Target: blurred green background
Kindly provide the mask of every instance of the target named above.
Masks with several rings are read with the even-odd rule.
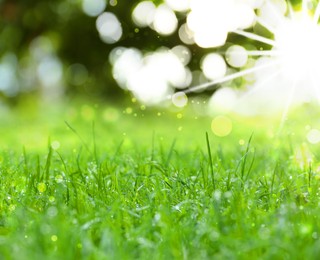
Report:
[[[15,102],[27,96],[45,97],[50,99],[63,96],[75,96],[96,97],[108,99],[120,99],[124,97],[124,93],[116,84],[111,74],[111,66],[108,60],[109,53],[116,45],[127,46],[134,46],[140,49],[154,49],[162,45],[173,46],[179,41],[176,36],[166,37],[159,37],[156,32],[146,28],[135,32],[136,27],[132,21],[131,16],[132,9],[140,1],[108,1],[105,10],[114,13],[121,20],[123,35],[120,41],[115,44],[106,44],[100,38],[95,25],[96,17],[85,14],[83,10],[83,0],[21,0],[17,1],[11,0],[1,0],[0,5],[0,93],[2,102]]]

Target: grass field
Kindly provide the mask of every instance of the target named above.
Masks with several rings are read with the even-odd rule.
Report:
[[[137,106],[116,108],[106,105],[69,105],[56,107],[18,108],[13,111],[1,111],[0,128],[0,259],[318,259],[320,252],[319,190],[320,186],[319,147],[309,133],[320,125],[317,120],[319,113],[315,110],[304,112],[298,110],[280,127],[279,120],[263,119],[244,119],[229,116],[232,123],[232,131],[227,137],[218,137],[211,130],[212,117],[202,117],[187,111],[166,111]]]

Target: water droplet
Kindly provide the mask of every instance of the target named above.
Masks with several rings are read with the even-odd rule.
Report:
[[[58,238],[56,235],[52,235],[51,238],[52,241],[55,242],[59,239]]]
[[[39,183],[37,186],[38,191],[41,193],[45,192],[47,188],[45,183]]]

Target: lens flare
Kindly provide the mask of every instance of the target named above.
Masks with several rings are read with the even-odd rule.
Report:
[[[211,126],[212,132],[216,135],[220,137],[224,137],[229,135],[232,131],[233,126],[232,123],[232,122],[228,117],[224,116],[216,116],[212,121]]]
[[[104,11],[106,7],[106,0],[83,0],[82,2],[82,6],[83,12],[89,16],[93,16],[93,17],[98,15]]]
[[[162,102],[174,93],[174,89],[186,88],[191,81],[191,72],[184,64],[185,60],[178,57],[172,50],[166,49],[161,49],[153,53],[148,53],[144,55],[138,50],[130,48],[128,49],[119,47],[121,48],[113,50],[110,55],[110,59],[113,64],[113,76],[122,88],[130,90],[134,94],[137,99],[146,104],[158,104]]]
[[[108,44],[112,44],[117,42],[118,41],[119,41],[122,36],[122,32],[123,33],[121,24],[116,16],[112,13],[108,12],[105,12],[100,15],[99,16],[96,21],[96,27],[99,33],[100,37],[102,41]]]
[[[163,4],[159,6],[156,10],[154,15],[153,26],[154,28],[159,34],[164,35],[171,35],[176,30],[178,25],[178,21],[176,16],[172,9],[167,6]]]
[[[118,48],[110,54],[110,59],[113,65],[113,74],[118,83],[124,88],[130,90],[135,96],[139,100],[149,104],[157,104],[169,99],[176,103],[175,92],[187,94],[204,91],[212,88],[215,92],[209,103],[212,110],[225,111],[233,111],[247,115],[267,114],[282,112],[284,120],[291,106],[320,100],[320,68],[318,64],[320,57],[320,28],[319,24],[320,12],[320,2],[315,7],[315,1],[302,0],[301,4],[293,6],[292,2],[285,0],[168,0],[156,7],[153,1],[143,1],[134,8],[132,17],[137,26],[144,27],[148,26],[162,36],[167,36],[176,32],[181,42],[187,45],[195,44],[201,48],[208,48],[200,61],[192,60],[195,47],[188,48],[180,44],[171,49],[159,50],[146,54],[141,51],[123,48]],[[192,71],[186,66],[194,67],[195,62],[200,65],[201,71],[196,69]]]
[[[142,27],[146,27],[151,25],[154,19],[154,15],[156,10],[156,7],[153,2],[149,1],[142,1],[135,7],[132,13],[132,19],[137,26]]]
[[[297,11],[291,6],[290,2],[282,0],[266,1],[259,3],[252,1],[241,7],[237,6],[240,1],[226,1],[223,5],[221,0],[208,2],[204,0],[196,4],[191,1],[191,11],[188,17],[188,27],[193,31],[195,42],[201,47],[207,47],[197,37],[198,30],[207,30],[207,46],[216,47],[226,43],[222,36],[215,44],[210,37],[218,37],[219,33],[214,34],[213,28],[218,23],[226,34],[235,34],[254,42],[258,49],[246,50],[244,46],[236,45],[229,47],[221,58],[219,67],[216,56],[221,54],[211,53],[208,60],[203,58],[202,69],[207,78],[213,81],[191,87],[185,91],[186,93],[203,90],[215,85],[220,86],[226,82],[231,82],[241,77],[246,83],[244,91],[228,90],[226,99],[232,100],[233,106],[232,110],[248,115],[271,113],[282,111],[284,119],[291,105],[301,104],[315,100],[320,100],[320,71],[318,63],[320,59],[320,27],[318,23],[320,15],[320,2],[314,11],[306,1],[302,1],[302,9]],[[234,15],[244,13],[256,9],[255,15],[246,21],[231,22],[229,18],[230,12]],[[194,16],[199,7],[205,14],[213,9],[223,12],[213,18],[199,18]],[[257,24],[269,32],[267,36],[256,33],[254,29],[242,30]],[[254,76],[254,82],[247,82],[247,76]],[[236,68],[241,70],[230,73],[230,67]],[[224,59],[229,67],[222,69]],[[230,105],[224,105],[230,109]],[[248,60],[254,61],[249,64]],[[227,72],[223,75],[222,70]]]
[[[201,65],[204,75],[209,79],[213,80],[221,78],[226,74],[227,68],[226,64],[222,56],[218,54],[212,53],[207,55],[206,55],[202,61]]]

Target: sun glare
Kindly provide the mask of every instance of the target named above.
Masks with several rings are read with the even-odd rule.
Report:
[[[247,115],[268,114],[282,111],[284,119],[289,108],[293,105],[320,100],[320,68],[318,63],[320,59],[320,28],[319,24],[320,10],[320,2],[315,6],[315,1],[302,0],[300,11],[288,0],[190,0],[186,1],[174,0],[166,0],[164,4],[157,6],[151,1],[144,1],[137,5],[133,12],[133,19],[138,26],[143,27],[147,26],[163,35],[169,35],[176,32],[184,45],[178,45],[171,49],[159,50],[146,54],[128,48],[119,55],[110,55],[114,66],[114,76],[121,86],[133,92],[136,97],[145,103],[158,104],[166,100],[171,100],[175,106],[184,106],[184,94],[204,91],[214,86],[214,92],[209,104],[210,110],[227,111],[233,111]],[[193,71],[188,68],[192,55],[187,45],[197,44],[201,48],[210,48],[198,62],[201,71]],[[185,15],[185,23],[177,23],[177,17]],[[135,55],[129,57],[129,62],[123,60],[130,53]],[[139,55],[138,62],[132,62]],[[139,77],[138,83],[133,83]],[[175,91],[180,94],[174,96]],[[153,96],[149,93],[158,93]]]
[[[296,16],[292,19],[286,19],[275,32],[275,39],[276,45],[273,50],[278,51],[279,58],[283,60],[282,66],[285,75],[290,78],[303,79],[310,84],[310,79],[311,79],[320,72],[318,65],[320,58],[320,27],[314,23],[311,16],[302,14],[302,17]]]
[[[230,68],[238,68],[239,71],[226,70],[226,74],[219,77],[213,77],[207,72],[218,73],[222,66],[217,67],[217,63],[210,62],[207,67],[202,65],[203,72],[211,82],[191,87],[185,92],[189,93],[195,90],[204,90],[210,87],[215,86],[224,88],[227,82],[229,87],[235,79],[240,78],[245,80],[244,92],[231,88],[223,92],[223,100],[232,100],[231,105],[226,102],[220,102],[217,97],[210,100],[211,109],[225,105],[224,110],[231,110],[248,115],[283,112],[283,119],[291,106],[320,99],[320,71],[318,63],[320,59],[320,28],[318,24],[320,13],[320,2],[315,9],[305,0],[302,4],[302,10],[294,10],[290,3],[284,0],[276,0],[274,1],[248,1],[240,8],[249,14],[250,7],[257,13],[245,23],[244,21],[232,23],[228,20],[228,15],[236,10],[239,1],[227,1],[228,3],[232,2],[234,6],[229,5],[227,9],[223,9],[222,1],[213,1],[205,8],[208,12],[212,7],[216,10],[224,11],[224,15],[217,16],[222,27],[227,34],[237,34],[254,42],[269,46],[254,50],[246,50],[244,46],[234,45],[227,49],[223,57]],[[204,18],[199,20],[191,16],[188,25],[195,35],[197,28],[192,21],[195,20],[202,25],[202,31],[211,26],[205,24]],[[267,37],[252,30],[242,30],[258,24],[270,33]],[[211,41],[211,47],[218,47],[228,43],[220,37],[221,41],[217,44]],[[206,47],[205,44],[199,43],[195,36],[195,42],[202,47]],[[252,75],[254,80],[247,81],[247,77]],[[219,89],[213,96],[221,96]],[[212,36],[208,36],[208,44]]]

